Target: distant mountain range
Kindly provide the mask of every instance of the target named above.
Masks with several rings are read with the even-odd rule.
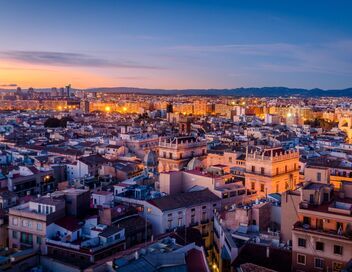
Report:
[[[302,89],[298,88],[276,87],[247,88],[221,89],[152,89],[142,88],[120,87],[112,87],[110,88],[97,88],[87,89],[87,91],[96,91],[116,93],[128,93],[145,94],[168,95],[202,95],[213,96],[217,95],[230,96],[255,96],[260,97],[269,96],[273,97],[282,96],[291,96],[314,97],[330,96],[335,97],[352,97],[352,88],[342,89],[336,89],[326,90],[315,88],[317,89]]]
[[[316,88],[314,89],[292,88],[282,87],[272,87],[250,88],[219,89],[150,89],[144,88],[122,87],[103,87],[101,88],[90,88],[85,90],[89,92],[94,92],[96,91],[110,93],[130,93],[141,94],[164,95],[194,95],[217,96],[221,95],[224,96],[251,96],[262,97],[266,96],[270,97],[287,96],[316,97],[328,96],[335,97],[352,97],[352,88],[342,89],[331,89],[325,90]],[[49,87],[44,89],[34,89],[37,91],[51,91]],[[0,89],[1,92],[7,89]],[[14,91],[13,89],[7,91]]]

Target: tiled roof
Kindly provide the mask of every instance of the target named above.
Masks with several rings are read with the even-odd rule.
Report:
[[[162,211],[178,209],[178,208],[189,207],[197,205],[204,203],[219,201],[221,199],[207,189],[204,190],[177,194],[175,195],[169,195],[161,198],[150,200],[149,203],[157,207]]]

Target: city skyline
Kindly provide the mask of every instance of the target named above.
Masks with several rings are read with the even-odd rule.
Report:
[[[351,74],[352,20],[348,13],[352,4],[348,1],[320,1],[318,5],[297,0],[295,4],[278,1],[250,1],[246,2],[224,1],[149,1],[144,2],[124,1],[76,1],[72,3],[64,1],[47,4],[43,1],[2,1],[0,11],[0,34],[3,38],[0,47],[0,88],[64,86],[69,83],[78,88],[122,86],[171,89],[178,88],[224,88],[278,86],[305,88],[341,89],[352,86]]]

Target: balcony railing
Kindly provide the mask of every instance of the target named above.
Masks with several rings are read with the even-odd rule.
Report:
[[[302,223],[303,222],[296,222],[293,227],[294,230],[298,231],[302,231],[302,232],[314,234],[328,236],[334,238],[348,240],[352,240],[352,233],[340,232],[336,230],[333,230],[329,229],[329,230],[321,228],[312,227],[311,225]]]

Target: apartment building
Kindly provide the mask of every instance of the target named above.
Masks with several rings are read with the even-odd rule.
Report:
[[[56,220],[65,216],[65,199],[60,197],[56,198],[47,196],[49,197],[42,197],[20,205],[13,207],[9,209],[9,247],[21,249],[32,248],[41,251],[42,253],[46,253],[46,232],[47,226]]]
[[[348,182],[344,182],[339,192],[334,192],[334,188],[331,184],[311,182],[302,187],[300,198],[301,199],[297,211],[297,222],[293,225],[292,234],[292,257],[293,269],[297,271],[340,271],[351,261],[352,251],[352,184]]]
[[[28,195],[33,195],[40,194],[42,195],[53,192],[56,188],[57,184],[54,177],[54,170],[45,169],[41,170],[33,166],[29,167],[25,166],[20,166],[19,169],[13,170],[8,174],[8,183],[7,181],[9,191],[16,193],[20,197]]]
[[[207,141],[202,139],[196,138],[192,136],[184,136],[180,137],[176,137],[164,139],[159,141],[159,163],[158,168],[159,172],[176,171],[183,169],[192,158],[196,157],[202,160],[206,157],[207,151]]]
[[[281,147],[260,148],[247,148],[246,153],[246,160],[245,183],[247,189],[254,191],[260,196],[266,196],[272,193],[281,193],[287,190],[295,188],[296,185],[299,181],[299,152],[294,149],[285,150]]]

